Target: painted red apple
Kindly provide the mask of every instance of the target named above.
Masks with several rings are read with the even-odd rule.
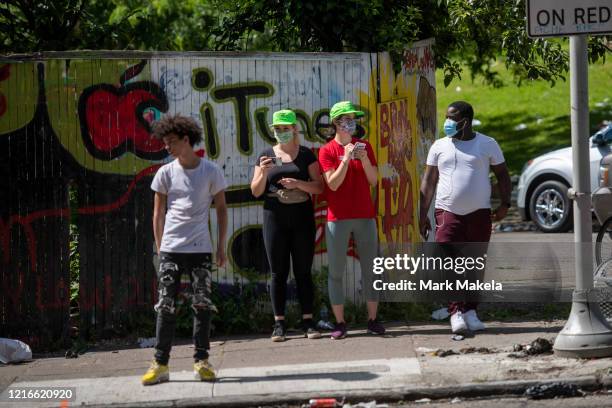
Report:
[[[155,82],[143,81],[124,84],[130,75],[134,76],[142,69],[142,65],[135,74],[133,67],[121,76],[121,86],[103,83],[86,88],[80,96],[78,108],[83,141],[90,154],[96,158],[103,160],[111,160],[129,151],[134,153],[138,157],[150,160],[159,160],[165,158],[168,154],[162,142],[151,137],[150,121],[155,118],[152,111],[166,112],[168,108],[168,103],[165,93]]]

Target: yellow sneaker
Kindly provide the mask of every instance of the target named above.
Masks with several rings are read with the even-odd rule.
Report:
[[[151,385],[169,381],[169,370],[167,365],[162,365],[154,361],[148,370],[141,379],[142,385]]]
[[[216,377],[213,367],[210,364],[207,359],[196,362],[194,365],[194,375],[195,379],[202,381],[214,381]]]

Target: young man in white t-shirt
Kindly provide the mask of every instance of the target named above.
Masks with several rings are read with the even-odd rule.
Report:
[[[226,260],[225,247],[227,228],[227,210],[224,192],[227,186],[221,170],[215,163],[197,156],[193,147],[202,140],[201,129],[193,118],[177,115],[165,117],[153,125],[153,137],[164,141],[167,151],[176,159],[158,169],[150,187],[155,191],[153,225],[157,250],[160,260],[158,276],[159,298],[155,308],[157,315],[155,354],[154,362],[142,378],[143,386],[169,381],[168,362],[176,325],[175,303],[179,292],[181,275],[185,273],[189,274],[192,286],[191,300],[193,312],[193,336],[195,348],[194,376],[201,381],[214,380],[215,374],[208,360],[210,324],[212,313],[217,310],[211,300],[211,279],[212,245],[208,226],[210,205],[214,200],[218,226],[218,238],[216,252],[216,265],[223,266]]]
[[[437,140],[429,150],[420,193],[420,231],[425,238],[432,227],[427,216],[436,187],[435,214],[436,225],[435,242],[442,243],[480,242],[485,244],[490,240],[492,221],[500,221],[505,217],[511,204],[511,181],[502,151],[496,141],[492,138],[472,130],[472,122],[474,115],[472,106],[466,102],[460,101],[452,103],[448,108],[444,128],[446,137]],[[476,314],[476,302],[450,302],[449,309],[453,333],[484,330],[484,326]],[[501,198],[501,205],[492,213],[490,204],[491,188],[489,177],[490,169],[494,172],[497,179]]]

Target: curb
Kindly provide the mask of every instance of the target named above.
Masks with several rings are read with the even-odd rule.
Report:
[[[526,380],[500,381],[485,383],[469,383],[453,386],[431,387],[406,387],[383,389],[344,391],[340,393],[336,391],[295,393],[288,395],[280,393],[274,394],[243,396],[215,397],[208,399],[195,399],[189,398],[151,402],[95,405],[81,405],[88,407],[97,408],[108,407],[117,408],[132,407],[155,408],[178,407],[182,408],[195,407],[246,407],[288,404],[300,405],[313,398],[346,398],[347,403],[365,400],[375,400],[379,402],[406,401],[412,401],[424,398],[435,400],[459,397],[470,398],[490,396],[516,396],[521,395],[531,386],[555,383],[572,384],[585,391],[595,391],[605,389],[612,389],[612,376],[600,377],[593,375],[550,380]]]

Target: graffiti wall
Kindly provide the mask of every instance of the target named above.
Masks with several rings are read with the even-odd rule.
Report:
[[[379,215],[379,240],[382,246],[391,250],[404,251],[411,244],[420,241],[418,225],[418,202],[421,177],[423,173],[428,150],[435,140],[436,130],[436,118],[435,65],[430,41],[424,41],[415,44],[404,52],[400,73],[393,72],[393,63],[388,54],[379,54],[378,64],[380,72],[380,99],[377,106],[377,124],[379,171],[380,176],[378,209]]]
[[[150,124],[166,113],[180,113],[195,118],[204,130],[204,142],[196,148],[199,155],[219,163],[230,186],[225,194],[229,205],[228,266],[215,271],[214,279],[223,286],[248,278],[268,282],[268,268],[261,235],[262,205],[250,193],[249,185],[257,155],[275,141],[268,127],[273,111],[287,107],[297,112],[303,143],[317,152],[329,133],[329,107],[339,100],[351,100],[367,113],[358,133],[377,147],[382,176],[378,194],[381,240],[414,239],[416,177],[419,145],[435,133],[435,93],[432,65],[414,68],[407,55],[402,72],[394,74],[387,54],[141,54],[72,53],[35,60],[0,59],[0,161],[5,179],[0,188],[0,285],[0,329],[36,344],[37,337],[57,339],[65,336],[71,288],[69,266],[75,251],[80,254],[79,305],[84,325],[109,330],[140,311],[149,311],[156,298],[150,181],[159,167],[171,160],[161,143],[150,137]],[[315,271],[321,271],[326,265],[324,235],[325,201],[315,196],[317,223]],[[358,263],[352,261],[347,268],[347,296],[358,302],[361,296]],[[71,229],[78,232],[78,247],[69,249]],[[212,236],[216,238],[216,218],[213,210],[210,224]],[[412,51],[421,58],[431,48],[424,46]]]

